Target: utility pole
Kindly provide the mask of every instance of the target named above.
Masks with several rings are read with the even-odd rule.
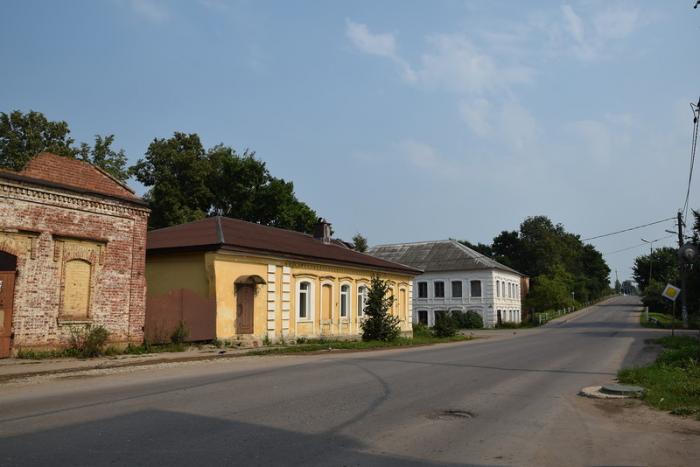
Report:
[[[681,312],[683,325],[684,329],[688,327],[687,300],[686,287],[687,287],[685,262],[679,253],[679,255],[679,270],[681,285],[680,284],[681,292],[680,290],[681,300]],[[681,211],[679,211],[677,215],[678,231],[678,238],[679,252],[680,252],[684,244],[684,240],[683,229],[684,225]]]

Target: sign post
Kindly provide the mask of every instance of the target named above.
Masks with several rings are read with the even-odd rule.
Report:
[[[667,285],[662,293],[662,296],[672,301],[673,302],[672,311],[672,336],[676,335],[675,334],[675,317],[676,301],[681,291],[681,289],[670,284]]]

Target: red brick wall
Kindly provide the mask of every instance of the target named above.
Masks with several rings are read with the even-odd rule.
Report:
[[[70,334],[70,326],[59,319],[63,263],[70,251],[67,246],[61,249],[59,245],[70,245],[71,238],[83,239],[90,248],[95,248],[93,240],[102,246],[102,255],[93,256],[93,284],[89,311],[91,324],[105,326],[110,332],[110,342],[142,342],[145,311],[145,242],[148,211],[138,205],[96,196],[92,196],[22,184],[0,178],[0,235],[6,238],[21,234],[24,230],[34,232],[38,236],[31,251],[8,251],[18,257],[18,274],[15,289],[13,328],[14,333],[13,350],[30,347],[54,347],[66,345]],[[0,243],[0,248],[13,249],[11,242]]]

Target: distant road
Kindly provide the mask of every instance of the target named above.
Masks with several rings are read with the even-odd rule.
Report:
[[[628,407],[577,397],[580,387],[611,381],[622,366],[654,357],[643,341],[660,333],[639,328],[636,297],[617,297],[570,319],[506,338],[401,350],[280,357],[250,357],[135,369],[86,377],[43,378],[31,383],[0,386],[0,465],[314,465],[693,465],[700,457],[700,423],[680,420],[633,403]]]

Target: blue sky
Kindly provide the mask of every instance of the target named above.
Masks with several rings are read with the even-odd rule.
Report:
[[[691,9],[691,0],[653,1],[366,1],[342,2],[117,0],[54,2],[4,0],[0,6],[0,111],[36,110],[69,123],[76,141],[90,141],[93,134],[116,134],[116,147],[125,149],[132,162],[141,157],[152,139],[179,131],[199,133],[207,147],[222,142],[242,151],[248,147],[267,163],[274,175],[294,181],[297,195],[333,223],[335,232],[346,239],[361,231],[372,244],[450,238],[488,242],[503,229],[515,229],[525,216],[543,214],[586,237],[673,216],[684,200],[692,124],[689,103],[697,101],[700,90],[697,43],[700,32],[700,11]],[[604,253],[640,244],[640,237],[662,238],[671,222],[593,243]],[[606,256],[610,266],[627,279],[634,256],[645,251],[642,247]],[[690,205],[699,207],[695,190]]]

